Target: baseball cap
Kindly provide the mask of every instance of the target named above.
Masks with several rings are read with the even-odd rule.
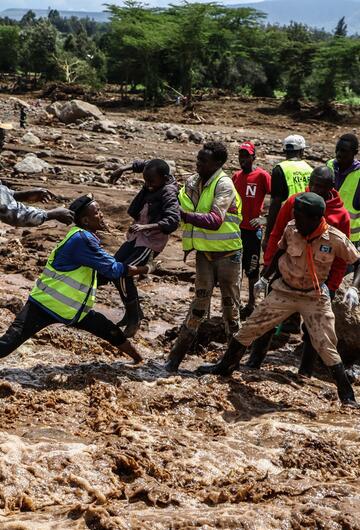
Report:
[[[284,151],[299,150],[305,149],[306,147],[306,143],[304,137],[300,135],[290,135],[283,140],[283,145]]]
[[[79,219],[80,214],[82,210],[83,210],[92,203],[95,202],[95,198],[94,198],[93,194],[89,193],[90,194],[80,196],[71,203],[69,207],[69,210],[73,211],[75,215],[75,219]]]
[[[8,123],[0,122],[0,129],[6,130],[10,130],[13,129],[13,125],[10,123]]]
[[[239,147],[239,152],[240,150],[244,150],[246,151],[251,155],[255,155],[255,145],[251,142],[243,142]]]
[[[320,196],[315,193],[311,192],[305,192],[295,197],[294,210],[308,215],[311,217],[323,216],[326,206],[324,199]]]

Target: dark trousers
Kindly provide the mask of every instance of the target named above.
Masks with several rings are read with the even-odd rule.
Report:
[[[0,339],[0,357],[5,357],[11,353],[27,340],[32,337],[41,330],[53,324],[60,323],[55,318],[31,301],[27,301],[26,303],[6,332]],[[72,326],[73,327],[84,330],[106,341],[115,346],[119,346],[127,340],[122,331],[112,322],[101,313],[91,310],[83,319],[82,321]]]
[[[139,266],[143,266],[147,264],[150,258],[158,254],[146,247],[135,247],[135,241],[127,241],[121,245],[121,246],[115,254],[114,257],[117,261],[128,265]],[[124,276],[114,283],[120,294],[122,300],[125,305],[130,303],[138,299],[138,292],[133,277]],[[98,285],[104,285],[110,281],[105,278],[98,275]]]

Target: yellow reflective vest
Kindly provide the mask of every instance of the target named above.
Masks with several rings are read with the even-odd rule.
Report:
[[[355,194],[359,183],[360,175],[360,170],[355,170],[348,174],[344,180],[339,190],[339,194],[343,202],[345,207],[349,213],[350,217],[350,240],[354,243],[358,243],[360,240],[360,211],[353,208],[353,203]],[[334,160],[327,161],[327,165],[334,173]]]
[[[60,321],[69,324],[73,324],[82,320],[94,305],[95,301],[97,281],[97,274],[95,270],[86,266],[80,266],[71,271],[64,272],[56,270],[53,266],[56,254],[59,250],[73,235],[83,230],[77,227],[73,227],[66,236],[56,247],[51,253],[46,264],[45,268],[36,283],[30,294],[30,298],[58,317]]]
[[[224,252],[238,250],[242,248],[240,225],[242,220],[241,209],[241,199],[234,186],[237,212],[227,212],[224,221],[218,230],[211,230],[197,227],[189,223],[182,223],[183,233],[182,242],[184,251],[196,250],[207,252]],[[180,189],[179,196],[180,205],[185,212],[208,213],[211,211],[216,187],[220,179],[226,175],[222,170],[218,174],[209,185],[204,187],[197,205],[195,206],[186,192],[185,186]]]
[[[302,160],[286,160],[278,164],[280,165],[284,174],[288,188],[289,192],[289,197],[294,194],[297,193],[305,192],[306,188],[308,185],[311,173],[312,173],[313,169],[306,161]]]

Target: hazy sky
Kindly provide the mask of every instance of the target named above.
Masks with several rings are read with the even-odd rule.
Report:
[[[0,11],[9,8],[22,8],[31,9],[29,8],[45,9],[48,5],[55,9],[73,10],[102,11],[104,9],[103,4],[106,3],[112,3],[120,5],[123,3],[119,0],[54,0],[0,0]],[[176,0],[149,0],[145,3],[152,5],[166,5],[169,3],[177,3]],[[223,2],[219,1],[219,3],[230,5],[236,3],[244,3],[250,1],[262,1],[260,0],[229,0],[231,1],[224,0]],[[200,2],[205,0],[196,0]]]

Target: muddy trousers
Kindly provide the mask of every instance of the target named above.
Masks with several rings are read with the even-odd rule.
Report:
[[[135,241],[126,241],[118,250],[113,257],[117,260],[115,261],[121,262],[127,265],[138,266],[143,266],[147,264],[149,260],[159,254],[146,247],[135,247]],[[138,300],[138,291],[133,277],[125,276],[113,282],[118,290],[124,305],[133,302],[134,300]],[[98,286],[111,282],[108,279],[98,274]]]
[[[317,295],[314,291],[304,292],[291,289],[285,285],[282,280],[278,279],[272,285],[272,290],[269,294],[257,307],[254,312],[243,325],[235,337],[237,341],[246,346],[250,346],[254,340],[260,337],[285,320],[293,313],[299,312],[302,316],[312,344],[326,366],[333,366],[342,362],[337,350],[337,339],[335,331],[335,318],[332,310],[330,297],[325,294]]]
[[[222,311],[226,334],[229,338],[238,331],[239,327],[240,285],[242,252],[239,251],[231,256],[218,259],[213,261],[209,261],[203,252],[196,253],[196,265],[195,296],[192,302],[185,320],[184,325],[185,329],[195,334],[199,328],[200,324],[208,315],[210,308],[211,299],[214,287],[218,284],[221,293],[222,307]]]
[[[6,332],[0,339],[0,358],[7,356],[15,350],[22,344],[41,330],[53,324],[59,324],[58,320],[31,301],[27,301],[26,303]],[[112,322],[102,314],[92,310],[84,318],[81,322],[71,326],[88,332],[106,341],[115,346],[119,346],[125,342],[126,338],[122,331]]]

